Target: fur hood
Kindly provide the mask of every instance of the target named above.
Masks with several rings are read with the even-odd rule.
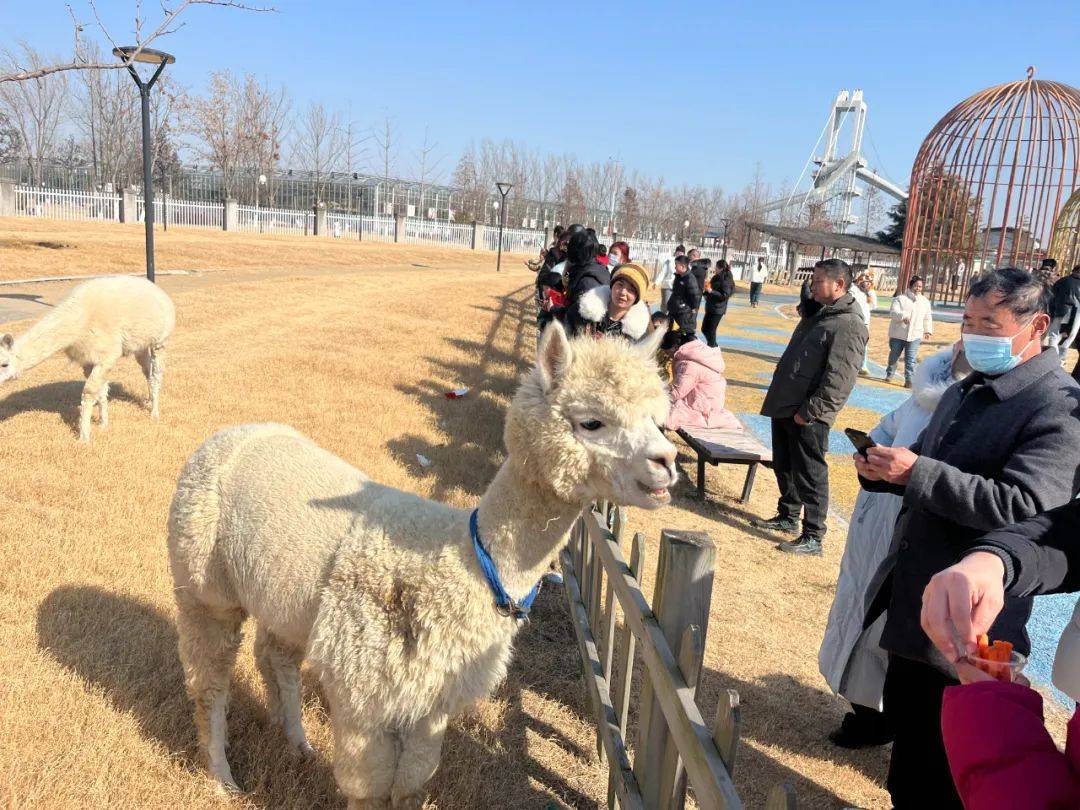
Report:
[[[607,313],[610,300],[611,291],[609,286],[592,288],[579,298],[578,306],[582,319],[594,323],[601,323]],[[633,340],[638,340],[646,333],[650,318],[650,314],[648,308],[643,301],[637,301],[621,320],[622,333]]]
[[[913,396],[919,406],[927,412],[933,412],[936,408],[945,391],[957,381],[952,374],[953,349],[949,347],[936,353],[918,364],[913,380]]]

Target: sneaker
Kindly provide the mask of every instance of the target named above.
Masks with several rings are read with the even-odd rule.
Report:
[[[904,387],[904,388],[909,389],[913,388],[913,384],[912,380],[908,379],[909,380],[905,380]]]
[[[893,382],[893,376],[891,375],[887,375],[883,377],[883,379],[884,383],[888,384],[892,384]]]
[[[756,528],[772,531],[777,531],[787,534],[794,535],[798,533],[798,524],[796,520],[777,515],[768,519],[762,519],[756,518],[749,521],[750,525]]]
[[[869,369],[865,368],[859,370],[858,375],[861,377],[869,377],[870,373]]]
[[[822,547],[820,538],[815,537],[804,534],[799,536],[797,540],[780,543],[777,547],[781,552],[792,554],[801,555],[822,556]]]

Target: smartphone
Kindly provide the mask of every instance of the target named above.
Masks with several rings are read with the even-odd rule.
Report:
[[[865,457],[869,448],[877,445],[866,432],[851,428],[845,428],[844,433],[854,445],[857,451]]]

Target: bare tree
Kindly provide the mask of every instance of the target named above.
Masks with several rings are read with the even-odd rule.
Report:
[[[187,133],[194,137],[193,151],[221,172],[225,197],[232,197],[237,181],[237,171],[240,165],[244,139],[246,135],[240,101],[241,90],[238,81],[227,71],[211,73],[207,96],[190,98],[185,117]]]
[[[88,11],[94,17],[94,23],[80,22],[69,4],[73,28],[73,54],[70,61],[52,60],[48,63],[42,61],[18,60],[4,68],[0,76],[0,84],[40,79],[48,75],[75,70],[115,70],[132,66],[143,51],[157,40],[180,29],[186,24],[178,19],[189,7],[199,5],[228,7],[252,11],[273,11],[273,8],[252,6],[235,0],[181,0],[172,6],[164,0],[160,0],[161,18],[148,27],[143,17],[141,0],[135,0],[135,49],[121,61],[106,61],[101,58],[100,49],[93,53],[83,36],[88,26],[98,27],[110,46],[115,49],[118,45],[102,21],[94,0],[88,0]]]
[[[42,180],[44,163],[56,147],[59,127],[67,94],[67,76],[49,76],[43,74],[23,81],[0,84],[0,109],[19,133],[23,154],[31,169],[33,181],[39,184]],[[5,70],[9,70],[20,64],[27,64],[32,71],[45,64],[41,54],[23,42],[17,51],[5,50],[0,56]]]
[[[13,126],[7,114],[0,110],[0,164],[9,162],[17,158],[21,150],[21,137],[17,128]]]
[[[420,185],[420,217],[426,217],[425,198],[427,185],[431,182],[435,182],[434,178],[444,157],[434,154],[439,144],[430,140],[429,128],[425,126],[423,143],[416,154],[418,173],[418,178]]]
[[[318,204],[323,200],[330,173],[340,168],[346,149],[344,133],[338,115],[327,110],[323,104],[314,102],[309,104],[299,121],[296,140],[294,144],[294,154],[303,166],[314,174],[313,204]]]

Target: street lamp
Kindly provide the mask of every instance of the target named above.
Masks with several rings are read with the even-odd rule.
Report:
[[[151,282],[155,282],[153,225],[154,217],[152,171],[152,137],[150,127],[150,92],[167,64],[175,63],[175,57],[165,52],[146,48],[141,50],[136,46],[121,46],[113,49],[112,54],[126,61],[154,66],[149,79],[145,80],[136,69],[135,64],[128,64],[128,69],[140,91],[141,100],[144,215],[146,252],[146,276]]]
[[[502,198],[499,214],[499,238],[497,258],[497,272],[501,272],[501,258],[503,230],[505,222],[506,210],[506,198],[513,185],[505,182],[497,182],[496,186]]]

